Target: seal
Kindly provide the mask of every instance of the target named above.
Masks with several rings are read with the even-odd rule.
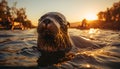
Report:
[[[38,49],[41,53],[40,59],[38,61],[38,65],[41,66],[46,66],[60,62],[62,58],[64,58],[68,52],[72,49],[72,43],[68,34],[68,29],[67,25],[68,21],[66,19],[64,15],[58,12],[48,12],[39,19],[37,30],[38,34],[37,45]]]

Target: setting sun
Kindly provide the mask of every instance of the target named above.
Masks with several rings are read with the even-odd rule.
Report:
[[[96,20],[97,18],[97,16],[96,15],[91,13],[91,14],[84,15],[86,16],[84,17],[88,20]]]

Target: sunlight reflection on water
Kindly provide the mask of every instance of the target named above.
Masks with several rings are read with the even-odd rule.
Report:
[[[98,29],[90,28],[89,32],[87,33],[91,34],[98,33],[100,31]]]
[[[82,57],[85,59],[87,58],[87,62],[88,61],[92,62],[93,65],[97,65],[96,64],[98,65],[98,69],[107,69],[108,68],[108,69],[112,69],[112,66],[116,65],[114,66],[119,67],[120,63],[120,54],[119,56],[120,51],[117,50],[120,50],[119,45],[120,47],[120,38],[119,40],[120,36],[120,33],[118,31],[104,30],[96,29],[92,28],[89,30],[82,30],[72,29],[68,30],[71,32],[72,31],[72,33],[70,33],[70,34],[79,36],[86,39],[86,40],[90,40],[94,42],[98,42],[97,43],[105,45],[106,46],[99,49],[91,50],[91,51],[87,49],[81,49],[83,50],[79,49],[81,50],[77,53],[75,54],[78,55],[84,55],[88,56],[88,58],[86,57]],[[95,60],[90,59],[89,57],[91,57]],[[87,68],[87,65],[88,64],[84,64],[84,66],[86,65]],[[106,68],[106,66],[104,65],[108,65],[108,67]],[[117,47],[113,45],[118,45]],[[90,61],[91,60],[93,61]],[[94,62],[96,63],[93,63]],[[89,68],[89,65],[88,66]],[[100,65],[100,68],[99,67]]]
[[[99,34],[100,33],[99,29],[90,28],[90,30],[88,32],[90,38],[93,38],[94,36]]]
[[[97,44],[102,44],[106,46],[95,49],[85,48],[80,48],[75,54],[76,56],[74,60],[66,64],[66,67],[70,66],[71,67],[72,65],[74,69],[75,65],[77,67],[83,66],[83,69],[91,69],[89,68],[98,69],[104,69],[109,68],[107,69],[112,69],[111,67],[115,68],[116,65],[116,67],[120,65],[120,54],[119,56],[120,50],[120,33],[117,31],[105,30],[95,29],[91,28],[90,30],[83,30],[73,29],[69,29],[69,34],[71,35],[78,36],[86,40],[90,40],[91,41],[99,43]],[[25,66],[32,66],[37,65],[37,60],[39,55],[38,51],[34,51],[30,49],[32,47],[37,45],[37,37],[36,30],[34,29],[31,30],[19,31],[16,30],[12,32],[8,31],[0,31],[1,36],[3,35],[8,37],[0,37],[3,39],[0,39],[0,64],[2,65]],[[7,34],[8,33],[10,34]],[[7,35],[4,35],[5,34]]]

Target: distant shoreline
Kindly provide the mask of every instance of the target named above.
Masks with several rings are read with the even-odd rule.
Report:
[[[97,28],[102,29],[115,30],[120,30],[120,22],[112,22],[114,21],[108,22],[98,20],[94,20],[92,21],[88,21],[86,26],[85,27],[81,27],[81,22],[77,22],[71,23],[70,28],[84,29]]]
[[[11,28],[5,28],[7,27],[0,26],[0,30],[11,30]],[[14,30],[23,30],[20,28],[14,28]],[[29,29],[37,28],[37,26],[33,26]],[[27,29],[26,28],[26,30],[27,30]]]

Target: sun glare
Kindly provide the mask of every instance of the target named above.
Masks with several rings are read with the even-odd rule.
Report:
[[[88,20],[96,20],[97,18],[98,17],[94,14],[88,14],[84,17]]]

